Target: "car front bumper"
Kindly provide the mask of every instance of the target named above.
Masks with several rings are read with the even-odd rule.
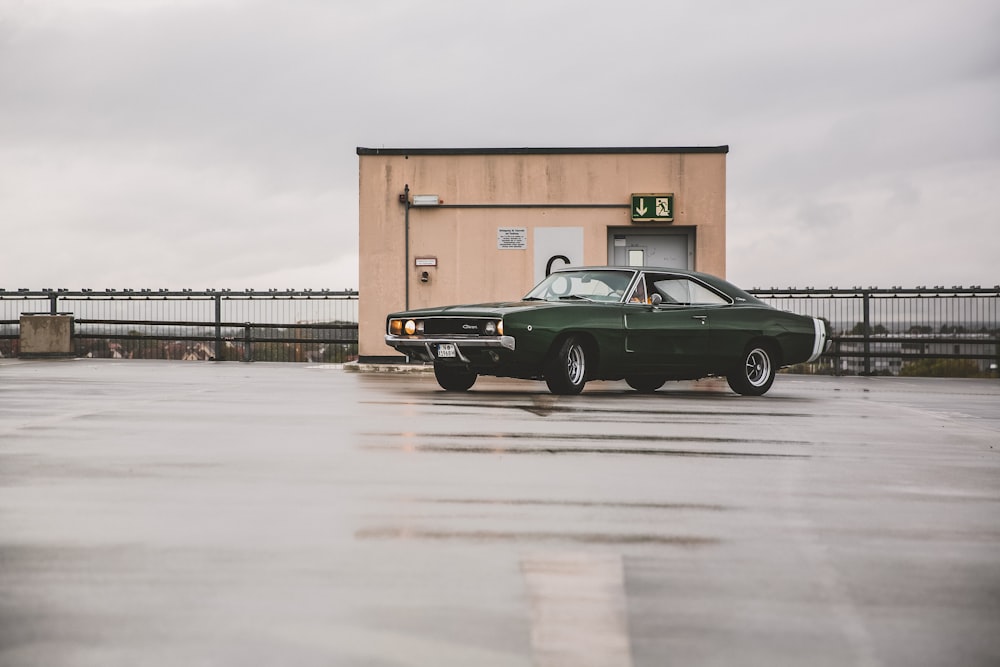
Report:
[[[472,337],[450,336],[401,336],[386,334],[385,343],[406,355],[424,361],[434,361],[439,358],[437,354],[438,346],[442,344],[450,344],[455,346],[456,354],[454,358],[449,357],[446,361],[455,361],[465,363],[473,363],[468,354],[476,355],[483,350],[515,350],[515,339],[511,336]]]

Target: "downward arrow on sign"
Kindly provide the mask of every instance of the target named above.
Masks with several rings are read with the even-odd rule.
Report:
[[[635,208],[636,213],[640,216],[645,216],[648,210],[645,205],[645,200],[640,199],[640,205]]]

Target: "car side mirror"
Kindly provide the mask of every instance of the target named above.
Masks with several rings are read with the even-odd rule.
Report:
[[[660,305],[663,300],[662,296],[658,293],[654,293],[651,298],[651,302],[654,307]]]

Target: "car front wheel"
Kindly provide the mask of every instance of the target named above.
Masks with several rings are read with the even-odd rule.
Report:
[[[435,378],[440,386],[447,391],[466,391],[472,387],[477,378],[477,374],[464,368],[455,366],[450,366],[442,364],[434,364],[434,370]]]
[[[767,392],[773,383],[775,377],[776,369],[772,355],[767,347],[760,345],[754,345],[742,356],[742,361],[727,377],[728,383],[732,390],[742,395],[759,396]]]
[[[630,376],[625,378],[626,383],[633,389],[641,393],[652,393],[659,389],[666,382],[666,378],[662,376],[652,375],[639,375],[635,376]]]
[[[555,394],[566,395],[572,395],[579,394],[583,389],[586,382],[586,365],[587,361],[585,349],[578,338],[571,336],[564,340],[549,358],[545,365],[544,372],[545,381],[550,391]]]

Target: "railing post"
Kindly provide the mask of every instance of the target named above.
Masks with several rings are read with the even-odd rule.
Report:
[[[871,342],[870,307],[871,291],[863,291],[863,332],[864,340],[863,344],[864,366],[863,375],[868,376],[872,375],[871,366],[871,352],[870,348]]]
[[[214,359],[217,361],[221,360],[223,347],[222,332],[222,293],[214,295],[215,303],[215,352]]]
[[[245,323],[244,340],[244,362],[253,362],[252,343],[252,325],[249,321]]]
[[[58,294],[54,293],[49,295],[50,305],[50,314],[54,316],[58,314]]]
[[[1000,380],[1000,332],[998,332],[997,337],[994,343],[995,367],[996,377]]]

